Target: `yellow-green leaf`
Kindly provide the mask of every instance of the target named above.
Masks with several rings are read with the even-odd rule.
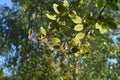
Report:
[[[50,38],[50,41],[54,43],[56,43],[60,42],[60,39],[58,38]]]
[[[57,4],[53,4],[53,8],[56,13],[59,14],[60,13],[57,8],[58,8],[59,5]]]
[[[81,55],[79,53],[75,53],[75,57],[79,57]]]
[[[80,32],[81,33],[79,33],[74,37],[77,39],[83,39],[85,36],[85,34]]]
[[[105,27],[101,27],[99,30],[101,34],[104,34],[107,30]]]
[[[42,38],[41,41],[46,43],[48,40],[47,38]]]
[[[87,57],[85,49],[81,49],[80,52],[80,56],[83,58],[87,58]]]
[[[59,48],[60,50],[60,45],[58,44],[53,44],[53,48],[58,50]]]
[[[99,29],[100,33],[103,34],[107,31],[106,27],[98,23],[96,23],[96,29]]]
[[[41,28],[41,32],[45,37],[46,35],[46,31],[41,25],[40,30]]]
[[[85,42],[84,41],[83,46],[87,47],[91,45],[90,44],[89,42]]]
[[[78,16],[76,12],[77,11],[72,10],[74,11],[71,11],[68,15],[72,20],[74,23],[82,23],[82,21],[81,17]]]
[[[83,30],[83,25],[81,24],[77,24],[74,28],[75,31],[79,31]]]
[[[68,8],[61,4],[61,6],[60,4],[57,8],[59,12],[61,15],[61,16],[65,16],[68,10]]]
[[[66,25],[66,23],[64,19],[60,18],[57,20],[59,24],[64,25]]]
[[[53,20],[56,20],[56,15],[54,14],[48,14],[46,15],[49,19]]]
[[[50,49],[50,50],[54,50],[54,49],[53,45],[48,45]]]
[[[72,20],[73,22],[79,24],[77,23],[82,23],[82,21],[81,16],[80,18],[77,14],[74,19],[73,17]]]
[[[102,28],[100,27],[102,26],[98,23],[96,23],[96,27],[95,25],[96,29]]]
[[[75,38],[73,38],[71,44],[73,46],[75,46],[79,44],[80,43],[79,39]]]
[[[69,7],[68,1],[66,0],[63,1],[63,6],[68,7]]]
[[[75,13],[77,12],[73,10],[67,15],[72,19],[74,19],[75,18],[77,13]]]

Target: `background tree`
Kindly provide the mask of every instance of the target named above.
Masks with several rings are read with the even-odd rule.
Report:
[[[107,79],[115,80],[119,79],[120,75],[120,59],[119,61],[120,56],[119,51],[120,53],[119,40],[119,28],[116,27],[119,25],[119,0],[67,0],[33,0],[12,0],[14,6],[12,9],[6,6],[1,7],[0,18],[0,26],[1,24],[0,31],[0,41],[1,47],[0,49],[1,55],[6,57],[6,62],[5,66],[9,68],[12,72],[11,79],[26,80],[58,80],[56,79],[63,80],[80,80],[78,79],[87,80],[109,80]],[[118,36],[117,40],[114,41],[113,38],[114,35]],[[115,59],[113,63],[108,60]]]
[[[0,79],[3,80],[4,76],[2,69],[0,69]]]

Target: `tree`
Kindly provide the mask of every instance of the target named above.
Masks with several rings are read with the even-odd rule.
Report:
[[[63,0],[65,1],[59,0],[36,0],[32,1],[22,0],[12,0],[14,4],[13,10],[6,6],[1,8],[1,25],[0,29],[1,35],[0,34],[1,40],[1,50],[2,55],[6,53],[6,65],[12,72],[12,78],[22,80],[56,80],[58,79],[63,80],[81,80],[79,79],[86,80],[103,80],[110,79],[117,80],[120,75],[120,71],[119,60],[120,57],[119,52],[119,41],[113,41],[113,36],[119,32],[117,27],[119,24],[118,11],[119,13],[119,6],[120,0],[85,0],[87,1],[79,0]],[[118,61],[115,63],[108,62],[108,59],[114,59]]]
[[[3,80],[4,78],[3,72],[1,68],[0,70],[0,79]]]
[[[4,69],[0,68],[0,80],[10,80],[10,78],[4,75],[3,70]]]

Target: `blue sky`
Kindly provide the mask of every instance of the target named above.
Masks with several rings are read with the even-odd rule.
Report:
[[[0,5],[6,5],[10,7],[12,7],[12,3],[11,0],[0,0]]]
[[[12,4],[11,0],[0,0],[0,6],[6,5],[10,7],[12,7]],[[0,57],[0,68],[2,66],[3,68],[2,64],[4,63],[5,57],[1,56]],[[3,70],[5,75],[10,75],[10,71],[9,73],[7,68],[4,68]]]

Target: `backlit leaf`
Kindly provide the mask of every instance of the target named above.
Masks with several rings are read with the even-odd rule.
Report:
[[[30,36],[33,32],[33,29],[31,27],[28,31],[28,33]]]
[[[56,20],[56,15],[54,14],[48,14],[46,15],[49,19],[53,20]]]
[[[59,24],[64,25],[66,25],[66,23],[64,19],[62,18],[60,18],[57,20]]]
[[[98,23],[96,23],[96,29],[99,29],[100,33],[103,34],[107,31],[106,27]]]
[[[96,29],[98,29],[102,26],[98,23],[96,23],[96,27],[95,25]]]
[[[79,33],[74,37],[77,39],[83,39],[85,36],[85,34],[80,32],[81,33]]]
[[[75,18],[77,13],[75,12],[77,11],[72,10],[69,14],[68,16],[72,19],[74,19]]]
[[[86,42],[82,44],[86,47],[90,46],[90,43],[88,42]]]
[[[57,4],[53,4],[53,8],[56,13],[59,14],[60,13],[57,8],[58,8],[59,5]]]
[[[73,46],[75,46],[79,44],[80,43],[79,39],[75,38],[73,38],[71,44]]]
[[[45,37],[46,35],[46,31],[41,25],[40,30],[41,28],[41,32]]]
[[[74,23],[82,23],[82,21],[81,16],[80,18],[77,14],[74,19],[73,17],[72,20]]]
[[[53,45],[48,45],[50,49],[50,50],[54,50],[54,49]]]
[[[68,15],[72,20],[74,23],[81,23],[82,21],[81,17],[78,16],[76,12],[77,11],[72,10],[74,11],[71,11]]]
[[[50,41],[54,43],[60,42],[60,39],[58,38],[50,38]]]
[[[66,15],[66,14],[68,10],[68,8],[67,8],[63,5],[59,5],[57,8],[61,15],[62,16]]]
[[[65,7],[69,7],[68,1],[66,0],[64,0],[63,3],[63,4]]]
[[[88,36],[90,39],[95,40],[96,38],[94,31],[95,30],[91,30],[90,34]]]
[[[79,57],[81,55],[79,53],[75,53],[75,57]]]
[[[53,44],[53,48],[58,49],[60,49],[60,45],[58,44]]]
[[[47,38],[42,38],[41,41],[46,43],[48,40]]]
[[[99,30],[101,34],[104,34],[107,30],[104,26],[99,29]]]
[[[79,24],[75,26],[74,29],[75,31],[79,31],[83,30],[83,25],[81,24]]]

